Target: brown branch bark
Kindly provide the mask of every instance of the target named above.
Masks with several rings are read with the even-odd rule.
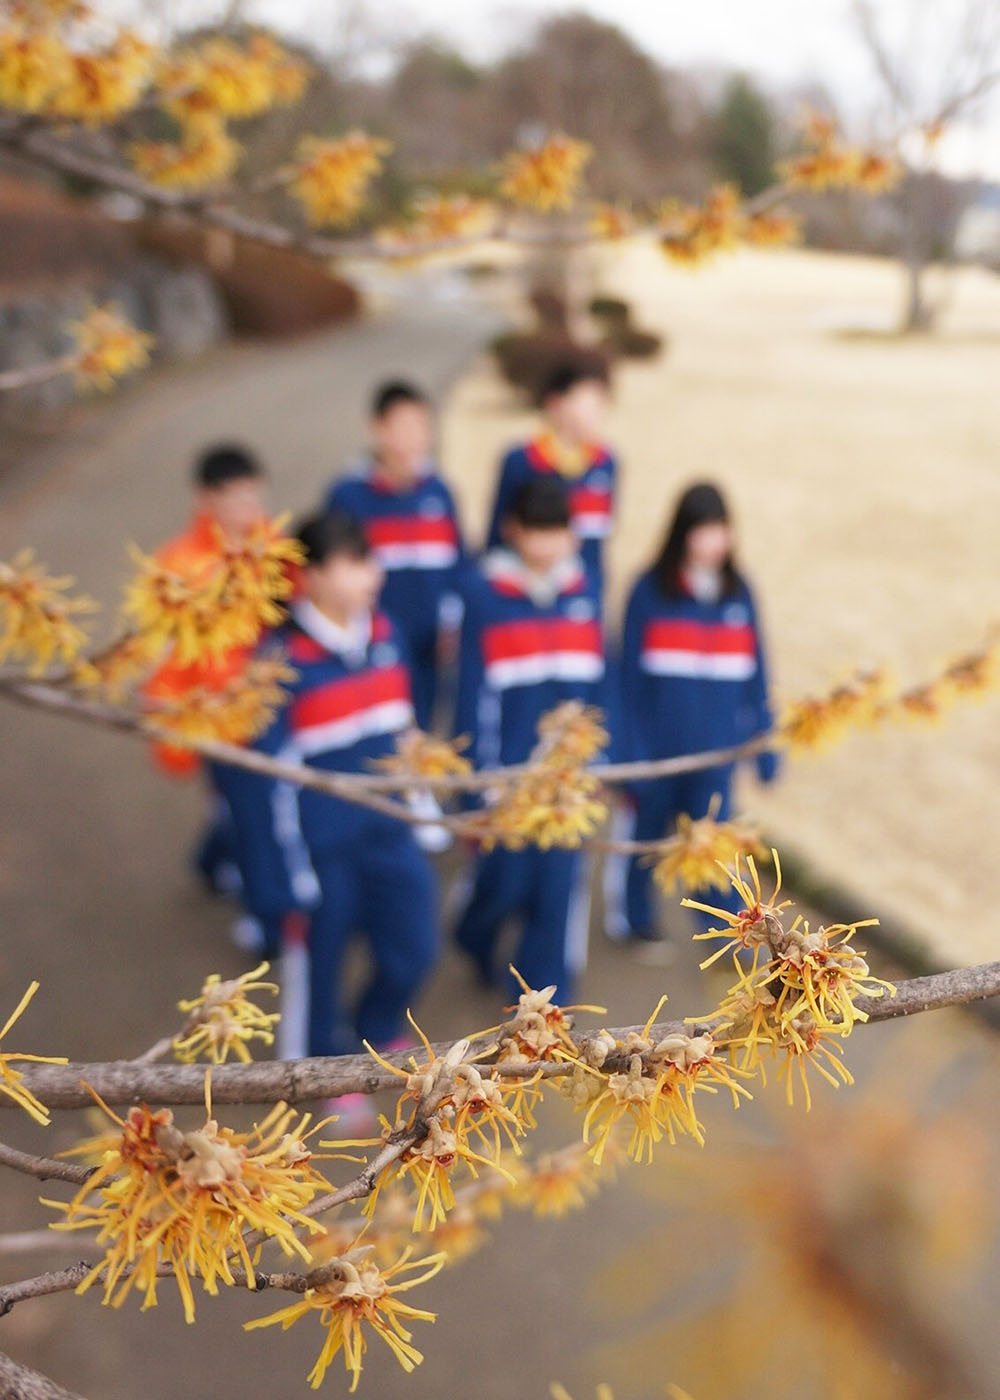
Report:
[[[42,1181],[49,1180],[61,1180],[81,1185],[92,1175],[94,1168],[63,1162],[42,1156],[31,1155],[0,1142],[0,1166],[6,1166]]]
[[[280,1100],[290,1104],[356,1093],[371,1094],[400,1085],[400,1079],[364,1055],[221,1065],[212,1070],[212,1097],[215,1104],[275,1103]],[[51,1108],[88,1108],[94,1100],[82,1083],[86,1082],[110,1105],[125,1105],[143,1100],[163,1104],[197,1104],[204,1101],[204,1065],[152,1064],[118,1061],[60,1066],[30,1065],[21,1070],[27,1086]],[[1000,996],[1000,965],[999,961],[898,982],[896,998],[859,998],[856,1005],[868,1015],[870,1024]],[[552,1077],[569,1072],[565,1064],[502,1066],[499,1072],[524,1078],[537,1071]],[[657,1038],[691,1027],[681,1021],[658,1022],[650,1033]],[[408,1070],[409,1051],[384,1056],[389,1063]],[[641,1025],[611,1028],[611,1034],[621,1039]],[[453,1042],[433,1045],[434,1054],[444,1055]],[[578,1045],[586,1043],[588,1033],[577,1036]]]
[[[0,1397],[4,1400],[83,1400],[80,1396],[64,1389],[42,1374],[19,1364],[7,1355],[0,1353]]]

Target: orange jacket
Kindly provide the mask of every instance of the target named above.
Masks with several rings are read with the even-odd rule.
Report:
[[[241,646],[221,654],[182,665],[168,655],[147,682],[144,691],[149,697],[175,699],[198,687],[220,689],[245,668],[253,647]],[[187,530],[162,546],[156,553],[158,561],[183,578],[195,581],[207,575],[219,560],[220,551],[218,527],[208,514],[199,514],[194,516]],[[157,740],[151,749],[158,764],[175,775],[190,775],[200,768],[200,758],[192,751]]]

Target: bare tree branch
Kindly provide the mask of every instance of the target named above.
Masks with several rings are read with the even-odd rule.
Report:
[[[17,1171],[34,1177],[42,1181],[53,1179],[79,1184],[85,1183],[93,1173],[94,1168],[62,1162],[50,1158],[28,1154],[0,1142],[0,1166],[7,1166]]]
[[[80,1396],[64,1389],[43,1375],[14,1361],[7,1355],[0,1353],[0,1397],[4,1400],[81,1400]]]
[[[364,1054],[349,1056],[221,1065],[212,1069],[212,1097],[215,1104],[296,1103],[359,1093],[372,1094],[399,1086],[401,1080]],[[63,1065],[28,1065],[21,1071],[26,1085],[49,1107],[74,1109],[92,1106],[93,1099],[85,1085],[91,1086],[110,1105],[123,1105],[143,1101],[177,1105],[204,1102],[204,1065],[143,1064],[131,1060]],[[1000,961],[899,981],[895,998],[859,998],[856,1004],[868,1017],[870,1024],[952,1006],[965,1005],[1000,995],[1000,965]],[[562,1063],[500,1065],[497,1072],[526,1078],[537,1072],[551,1078],[569,1072],[571,1067]],[[658,1022],[650,1033],[657,1038],[691,1027],[682,1021]],[[391,1064],[408,1071],[411,1052],[403,1051],[383,1056]],[[637,1025],[610,1029],[618,1040],[643,1027]],[[451,1048],[451,1041],[433,1045],[434,1054],[443,1055]],[[597,1031],[575,1037],[580,1047]],[[488,1046],[495,1038],[485,1034],[478,1039]],[[11,1106],[1,1096],[0,1106]]]

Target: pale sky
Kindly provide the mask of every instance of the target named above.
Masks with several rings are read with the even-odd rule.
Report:
[[[373,67],[380,61],[373,33],[390,39],[436,34],[475,59],[491,59],[520,43],[538,20],[575,8],[619,25],[656,58],[667,65],[746,69],[777,91],[819,80],[831,90],[847,119],[861,131],[886,117],[879,109],[879,87],[851,21],[851,0],[576,0],[405,0],[243,0],[242,15],[331,49],[361,35]],[[961,79],[956,66],[959,27],[975,7],[994,13],[1000,31],[1000,0],[871,0],[891,52],[907,54],[907,70],[915,75],[922,112],[953,82]],[[981,173],[1000,179],[1000,89],[980,114],[956,127],[938,149],[938,163],[954,175]],[[145,0],[143,12],[157,9],[175,22],[203,22],[227,7],[222,0],[170,0],[157,6]],[[354,17],[360,12],[366,17],[359,26]]]

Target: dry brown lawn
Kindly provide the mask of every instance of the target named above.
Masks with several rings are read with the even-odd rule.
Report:
[[[801,252],[742,252],[695,272],[670,268],[651,245],[601,255],[594,274],[601,290],[629,297],[641,323],[670,336],[670,352],[656,363],[625,368],[617,387],[612,436],[625,462],[620,524],[611,554],[615,600],[651,554],[679,488],[698,478],[716,479],[728,490],[737,515],[742,565],[757,586],[768,632],[778,696],[821,690],[859,665],[887,664],[901,680],[916,681],[980,638],[1000,609],[1000,280],[966,270],[935,289],[949,298],[940,334],[910,341],[849,330],[891,324],[901,291],[899,271],[890,263]],[[823,755],[795,758],[774,790],[745,785],[742,805],[830,874],[862,893],[871,912],[900,917],[947,962],[976,961],[1000,957],[1000,914],[992,906],[1000,816],[1000,694],[954,711],[944,727],[855,734]],[[444,456],[471,522],[481,522],[500,451],[532,422],[483,357],[455,388],[446,410]]]

